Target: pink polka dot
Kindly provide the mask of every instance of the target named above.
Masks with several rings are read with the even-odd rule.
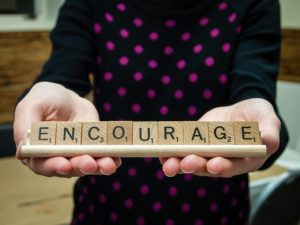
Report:
[[[242,219],[244,216],[244,211],[242,210],[240,210],[238,214],[238,218]]]
[[[118,219],[118,214],[115,212],[111,212],[110,215],[110,219],[112,222],[116,222]]]
[[[236,19],[237,18],[237,14],[235,13],[233,13],[228,17],[228,21],[231,23],[233,23]]]
[[[168,85],[171,81],[171,77],[168,75],[164,75],[161,80],[164,85]]]
[[[222,45],[222,49],[224,53],[228,53],[231,49],[231,45],[229,43],[225,43]]]
[[[107,112],[111,111],[112,106],[111,105],[109,102],[105,102],[103,105],[103,108],[105,112]]]
[[[193,175],[191,174],[184,174],[184,177],[186,181],[191,181],[193,179]]]
[[[181,36],[182,41],[187,41],[191,38],[191,34],[188,32],[184,32]]]
[[[214,38],[218,37],[220,33],[220,30],[217,28],[213,28],[210,33],[211,37]]]
[[[228,223],[228,218],[224,216],[221,218],[221,225],[227,225]]]
[[[176,26],[176,21],[174,20],[167,20],[165,23],[165,24],[168,28],[172,28]]]
[[[161,106],[160,109],[160,113],[162,116],[166,116],[168,114],[169,110],[167,106]]]
[[[82,212],[81,211],[78,215],[78,219],[79,221],[83,221],[85,217],[85,214]]]
[[[156,173],[156,177],[159,181],[160,180],[164,179],[164,174],[162,170],[158,170]]]
[[[157,61],[153,59],[148,61],[148,66],[152,69],[156,69],[158,65]]]
[[[158,212],[162,209],[162,206],[160,202],[159,201],[155,201],[157,202],[154,202],[153,207],[153,211]]]
[[[135,81],[141,81],[143,78],[143,74],[139,71],[138,71],[134,73],[134,77]]]
[[[186,64],[186,61],[182,59],[178,61],[177,64],[177,68],[181,70],[185,68]]]
[[[94,23],[94,31],[97,35],[98,34],[102,31],[102,26],[98,23]]]
[[[205,62],[206,66],[211,67],[214,65],[215,61],[213,57],[207,57],[205,60]]]
[[[231,206],[234,207],[238,206],[237,205],[237,199],[235,198],[233,198],[231,202]]]
[[[132,199],[128,198],[129,199],[126,199],[124,204],[125,208],[130,209],[133,207],[133,203]]]
[[[178,91],[177,89],[174,93],[174,97],[178,100],[183,98],[183,91],[178,89]]]
[[[196,44],[193,48],[194,53],[198,54],[199,53],[203,50],[203,46],[200,44]]]
[[[122,97],[126,95],[127,91],[128,90],[124,87],[119,87],[118,90],[118,95]]]
[[[228,79],[226,74],[221,74],[219,77],[219,82],[222,84],[226,84],[228,80]]]
[[[115,45],[112,41],[108,41],[106,44],[106,48],[110,51],[114,50],[115,49]]]
[[[174,225],[175,223],[173,219],[167,219],[166,224],[167,225]]]
[[[149,189],[148,185],[142,185],[140,189],[141,194],[144,195],[148,194],[149,193]]]
[[[230,188],[229,185],[225,184],[223,187],[223,193],[226,194],[228,193]]]
[[[135,177],[137,173],[136,169],[134,167],[130,167],[128,170],[128,175],[131,177]]]
[[[153,89],[149,89],[147,92],[147,94],[148,98],[152,99],[155,98],[156,94],[155,90]]]
[[[113,15],[107,12],[104,14],[104,16],[105,18],[107,22],[108,22],[112,23],[114,20],[114,19]]]
[[[188,213],[190,210],[190,205],[188,203],[184,203],[181,208],[182,212],[184,213]]]
[[[221,2],[219,5],[219,10],[223,11],[227,9],[228,5],[226,2]]]
[[[209,22],[209,18],[207,17],[205,17],[199,20],[199,25],[203,27],[207,25]]]
[[[145,223],[145,218],[143,217],[138,217],[136,221],[137,225],[144,225]]]
[[[189,80],[191,83],[195,83],[198,79],[198,75],[195,73],[191,73],[189,76]]]
[[[105,71],[103,75],[104,79],[104,80],[108,81],[112,80],[113,76],[113,75],[110,71],[106,71],[106,73]]]
[[[83,195],[79,195],[78,200],[79,203],[82,203],[84,200],[84,196]]]
[[[240,26],[238,26],[236,30],[237,34],[240,34],[242,30],[242,27]]]
[[[175,197],[177,195],[177,191],[178,192],[176,187],[174,186],[173,186],[169,188],[169,192],[168,192],[171,197]]]
[[[197,108],[196,107],[192,105],[193,106],[189,106],[187,112],[188,110],[188,115],[192,116],[196,115],[197,111]]]
[[[85,186],[83,189],[84,194],[88,194],[89,192],[88,193],[88,188]]]
[[[106,195],[102,194],[101,193],[98,197],[98,201],[103,204],[106,203],[107,199]]]
[[[150,163],[152,160],[152,158],[150,157],[145,157],[144,160],[146,163]]]
[[[89,207],[89,211],[92,215],[94,212],[94,205],[90,205]]]
[[[194,225],[203,225],[204,224],[202,220],[201,219],[197,219],[194,223]]]
[[[241,181],[240,188],[242,190],[246,189],[247,185],[248,184],[244,181]]]
[[[100,65],[102,63],[102,59],[101,56],[97,56],[96,61],[97,65]]]
[[[121,186],[120,182],[116,181],[112,184],[113,189],[116,191],[120,191],[121,187]]]
[[[144,24],[143,23],[142,19],[138,18],[135,18],[133,21],[133,22],[136,27],[140,27]]]
[[[218,205],[215,203],[211,203],[210,207],[210,211],[213,213],[217,211],[218,209]]]
[[[143,47],[140,45],[136,45],[134,48],[135,53],[140,54],[144,51]]]
[[[140,104],[136,103],[134,103],[131,108],[134,113],[140,113],[141,109],[141,108]]]
[[[121,37],[126,38],[128,38],[129,34],[129,31],[126,29],[121,29],[120,32]]]
[[[118,4],[117,5],[117,9],[122,12],[126,11],[126,5],[124,3],[120,3]]]
[[[124,56],[122,56],[121,58],[120,56],[119,63],[120,65],[125,66],[129,63],[129,61],[128,57]]]
[[[209,89],[205,89],[203,92],[203,96],[205,100],[207,100],[211,99],[213,94],[211,90]]]
[[[159,38],[159,37],[158,33],[154,32],[151,32],[149,35],[150,40],[155,41]]]
[[[96,180],[95,176],[90,176],[89,179],[91,184],[94,184],[92,185],[96,184]]]
[[[200,198],[202,198],[206,196],[206,190],[203,188],[199,188],[197,191],[197,196]]]
[[[172,47],[170,46],[166,46],[164,49],[164,53],[167,55],[169,55],[173,54],[174,51]]]

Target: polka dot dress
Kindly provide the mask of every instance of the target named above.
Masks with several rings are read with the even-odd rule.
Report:
[[[205,8],[193,13],[178,17],[174,16],[157,16],[141,7],[133,1],[105,0],[90,1],[93,6],[93,24],[91,24],[97,48],[95,77],[95,104],[102,120],[197,120],[207,111],[214,107],[226,104],[228,96],[230,80],[229,72],[235,47],[235,43],[241,31],[238,13],[225,1],[213,1]],[[228,179],[199,177],[187,174],[169,178],[165,176],[157,159],[146,158],[144,159],[123,159],[123,164],[116,174],[111,176],[87,176],[80,178],[76,184],[74,192],[75,206],[72,224],[121,225],[125,224],[132,225],[233,225],[246,224],[249,207],[247,174]]]

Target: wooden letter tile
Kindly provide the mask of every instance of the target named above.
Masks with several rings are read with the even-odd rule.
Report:
[[[158,144],[158,131],[157,122],[133,122],[133,144]]]
[[[210,144],[234,144],[234,131],[232,122],[209,122],[209,134]]]
[[[55,145],[56,141],[56,122],[34,122],[32,124],[30,136],[30,144],[35,145]]]
[[[161,144],[183,144],[183,131],[182,122],[178,121],[160,121],[162,122],[158,122],[158,143]]]
[[[259,126],[257,122],[234,122],[234,128],[235,144],[242,144],[240,145],[247,144],[261,144],[261,139],[260,135]]]
[[[106,144],[107,140],[107,122],[105,121],[101,121],[97,122],[84,122],[82,125],[82,144],[85,145],[93,145]]]
[[[107,144],[129,145],[130,145],[133,143],[132,138],[133,134],[132,129],[132,121],[108,121],[107,128],[108,126],[107,133]]]
[[[209,144],[208,128],[208,124],[207,122],[189,121],[185,121],[183,122],[184,144],[192,144],[190,145],[197,144]]]
[[[80,145],[81,143],[81,123],[77,122],[61,122],[57,123],[56,143],[59,145]]]

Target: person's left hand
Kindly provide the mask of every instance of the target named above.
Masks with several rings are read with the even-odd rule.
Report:
[[[262,166],[269,156],[276,152],[279,146],[280,139],[279,136],[281,125],[281,123],[274,111],[273,106],[268,101],[258,98],[254,98],[239,102],[233,105],[224,107],[218,107],[211,110],[201,117],[199,121],[258,121],[261,134],[262,143],[267,146],[267,157],[241,158],[230,158],[216,157],[208,159],[194,155],[189,155],[181,159],[179,158],[160,158],[160,160],[163,165],[163,170],[166,175],[170,177],[174,176],[179,173],[189,173],[200,176],[229,177],[258,170]]]

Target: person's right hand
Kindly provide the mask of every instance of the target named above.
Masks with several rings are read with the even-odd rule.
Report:
[[[94,105],[89,101],[79,96],[72,91],[58,84],[47,82],[40,82],[33,86],[29,93],[18,104],[15,111],[14,128],[14,137],[17,148],[16,157],[21,160],[26,165],[35,173],[46,176],[57,176],[64,177],[81,176],[89,174],[100,174],[109,175],[115,172],[117,168],[121,165],[121,158],[116,158],[105,157],[96,159],[86,155],[70,158],[59,157],[45,158],[23,158],[20,152],[21,145],[25,143],[27,130],[31,129],[31,123],[35,121],[98,121],[99,117]]]

